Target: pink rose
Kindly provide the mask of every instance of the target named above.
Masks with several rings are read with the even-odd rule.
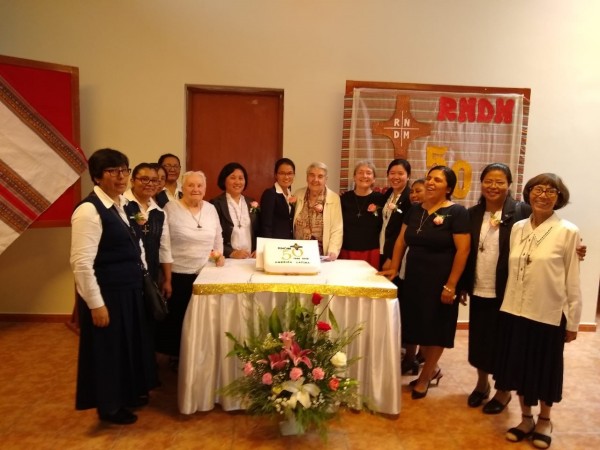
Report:
[[[339,379],[334,376],[334,377],[331,378],[328,383],[329,388],[334,391],[337,391],[338,388],[340,383]]]
[[[315,381],[316,380],[320,380],[324,379],[325,375],[325,373],[323,369],[319,367],[316,368],[312,370],[312,375]]]
[[[253,200],[250,204],[250,213],[257,213],[261,210],[260,209],[258,202],[254,201]]]
[[[302,369],[298,368],[299,367],[295,367],[291,369],[290,374],[290,379],[293,381],[295,381],[299,379],[303,374]]]
[[[434,219],[433,218],[433,223],[436,225],[440,225],[444,223],[444,216],[440,215],[436,215]]]
[[[246,362],[244,366],[243,371],[245,376],[249,376],[254,372],[254,368],[251,362]]]
[[[318,321],[317,323],[317,327],[319,331],[327,332],[327,331],[331,330],[331,326],[327,323],[322,321]]]
[[[322,213],[323,211],[323,205],[319,203],[318,203],[314,205],[313,209],[318,213]]]
[[[313,293],[312,297],[312,301],[313,305],[317,306],[318,305],[322,302],[320,301],[324,298],[319,294],[317,293]]]
[[[288,203],[291,205],[295,204],[297,200],[298,199],[294,196],[289,196],[287,199]]]
[[[266,372],[262,377],[262,383],[266,385],[272,385],[273,382],[272,375],[270,372]]]
[[[397,208],[397,205],[395,203],[391,202],[390,201],[387,205],[388,210],[393,211]]]
[[[375,204],[371,203],[372,204],[369,204],[367,209],[368,211],[369,212],[373,212],[377,210],[377,206]]]

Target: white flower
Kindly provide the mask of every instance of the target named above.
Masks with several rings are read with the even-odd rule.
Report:
[[[315,397],[319,395],[321,389],[314,383],[303,384],[305,379],[303,376],[296,381],[287,381],[281,384],[282,389],[291,393],[292,393],[286,404],[293,410],[296,406],[297,402],[300,402],[305,408],[309,408],[311,404],[311,396]]]
[[[332,356],[330,360],[331,363],[336,367],[345,367],[347,363],[347,357],[345,353],[341,352],[338,352]]]

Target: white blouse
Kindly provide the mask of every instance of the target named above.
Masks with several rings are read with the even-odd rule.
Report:
[[[222,230],[217,212],[214,206],[208,202],[202,200],[202,206],[200,214],[196,216],[178,200],[168,202],[164,207],[169,224],[172,258],[173,256],[172,273],[197,274],[207,262],[211,251],[223,252]]]
[[[105,306],[93,268],[103,230],[101,219],[95,205],[89,202],[84,202],[76,208],[71,218],[72,232],[70,262],[74,276],[77,291],[91,310]],[[129,221],[123,207],[128,201],[124,196],[120,196],[118,205],[99,187],[94,185],[93,191],[108,210],[114,205],[124,223],[129,227]],[[140,239],[141,261],[146,266],[144,247]]]
[[[566,328],[570,331],[577,331],[581,315],[582,303],[579,275],[579,259],[576,253],[576,247],[579,241],[579,229],[573,224],[560,218],[554,214],[535,229],[531,225],[531,220],[527,219],[517,222],[511,229],[509,263],[509,277],[501,311],[543,323],[558,326],[564,313],[567,321]]]
[[[500,226],[492,227],[490,222],[491,214],[490,210],[484,213],[480,234],[479,245],[477,253],[473,294],[479,297],[486,298],[496,298],[496,268],[498,263],[499,253],[499,234]]]

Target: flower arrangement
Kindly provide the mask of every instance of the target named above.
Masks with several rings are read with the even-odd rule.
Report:
[[[211,250],[210,254],[209,255],[209,261],[211,261],[215,263],[220,259],[222,255],[221,252],[219,252],[215,250]]]
[[[259,314],[257,330],[250,329],[249,340],[242,342],[228,332],[227,336],[233,341],[233,349],[227,356],[235,356],[244,362],[243,375],[224,388],[222,394],[241,398],[248,414],[282,416],[288,420],[292,419],[303,429],[314,426],[324,433],[326,429],[326,421],[336,415],[338,407],[346,405],[358,406],[357,381],[345,376],[345,369],[358,358],[348,360],[344,350],[361,332],[361,325],[341,332],[333,314],[329,309],[330,298],[326,303],[320,294],[314,293],[309,306],[303,306],[297,296],[289,295],[284,312],[275,308],[269,316]],[[330,336],[334,330],[337,337]]]
[[[257,201],[253,201],[250,203],[250,207],[249,212],[252,214],[259,213],[260,211],[260,207],[258,202]]]
[[[438,226],[443,224],[445,220],[446,216],[447,217],[451,215],[444,215],[436,213],[435,214],[434,212],[435,216],[433,220],[433,223]]]
[[[367,210],[367,211],[371,213],[376,217],[379,215],[378,210],[380,207],[373,203],[372,203],[368,205]]]
[[[133,220],[139,225],[142,226],[146,224],[148,220],[148,219],[147,215],[140,211],[139,211],[129,218]]]
[[[503,223],[503,222],[501,219],[501,211],[497,211],[490,215],[490,225],[495,228],[496,227]]]

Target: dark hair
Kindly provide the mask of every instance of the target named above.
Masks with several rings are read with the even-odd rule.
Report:
[[[106,148],[95,151],[88,160],[88,167],[91,178],[94,185],[97,185],[96,179],[101,179],[103,176],[104,170],[108,168],[114,168],[124,166],[129,167],[129,161],[126,155],[117,150],[109,148]]]
[[[169,157],[171,157],[177,159],[179,165],[180,164],[181,164],[179,157],[178,157],[175,155],[170,153],[166,153],[166,154],[161,155],[158,160],[158,164],[162,166],[165,159]]]
[[[225,186],[225,182],[226,178],[230,175],[236,170],[238,169],[242,171],[245,179],[245,185],[243,190],[247,189],[248,183],[248,176],[245,168],[240,164],[236,162],[231,162],[226,164],[220,172],[217,180],[217,184],[220,189],[224,191],[226,190]]]
[[[285,164],[290,165],[293,169],[295,174],[295,165],[293,161],[291,159],[287,158],[282,158],[278,160],[275,162],[274,172],[276,175],[281,165]]]
[[[411,188],[417,184],[425,184],[425,180],[424,178],[420,178],[413,181],[410,186]]]
[[[135,167],[132,172],[131,177],[134,178],[136,177],[140,170],[144,169],[148,169],[157,171],[157,167],[158,165],[154,163],[147,163],[143,162],[135,166]]]
[[[481,183],[487,174],[491,171],[495,170],[500,171],[504,173],[510,186],[512,183],[512,174],[510,168],[506,165],[502,163],[491,163],[484,168],[481,173],[480,178]]]
[[[404,168],[407,173],[408,176],[412,175],[411,174],[411,166],[409,162],[407,160],[398,158],[393,160],[389,163],[387,170],[388,175],[393,166],[401,165]]]
[[[570,198],[570,194],[568,189],[559,176],[553,173],[544,173],[531,178],[525,185],[523,193],[524,197],[524,201],[528,204],[530,204],[530,192],[532,188],[538,185],[550,185],[558,190],[558,197],[553,209],[556,210],[560,209],[568,204]]]
[[[455,173],[449,167],[441,165],[436,165],[429,169],[427,173],[428,177],[431,172],[435,170],[439,170],[443,172],[447,183],[447,185],[451,192],[446,193],[446,199],[450,200],[457,183],[457,178]]]

